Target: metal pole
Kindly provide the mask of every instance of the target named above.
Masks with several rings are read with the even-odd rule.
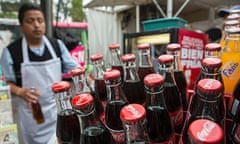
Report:
[[[167,16],[168,18],[172,17],[173,9],[173,0],[167,0]]]
[[[52,0],[41,0],[41,7],[43,11],[46,21],[46,35],[50,37],[54,36],[53,35],[52,24],[53,17],[52,19]]]
[[[140,10],[139,5],[136,5],[136,32],[139,32],[140,30]]]

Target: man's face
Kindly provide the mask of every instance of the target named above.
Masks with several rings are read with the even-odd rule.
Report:
[[[46,30],[45,21],[44,17],[42,12],[37,10],[29,10],[24,13],[23,23],[22,21],[21,27],[22,31],[27,38],[33,39],[37,39],[42,38],[42,37],[45,33]]]

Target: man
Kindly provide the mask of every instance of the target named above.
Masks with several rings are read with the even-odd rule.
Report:
[[[240,5],[237,5],[233,6],[229,8],[223,8],[218,11],[219,18],[220,17],[226,18],[230,13],[240,13]]]
[[[21,39],[17,40],[4,49],[0,64],[2,65],[4,74],[12,94],[19,98],[17,112],[19,116],[19,119],[17,123],[23,139],[23,144],[47,144],[51,137],[55,134],[56,128],[57,111],[56,102],[51,89],[52,84],[60,81],[62,72],[66,73],[79,66],[77,62],[73,60],[62,41],[48,38],[44,35],[46,31],[45,19],[43,13],[39,7],[27,2],[19,8],[18,15],[20,26],[23,36]],[[31,103],[40,103],[44,115],[45,121],[41,124],[37,124],[33,118],[31,108],[29,110]],[[32,94],[31,90],[31,86],[36,89]]]

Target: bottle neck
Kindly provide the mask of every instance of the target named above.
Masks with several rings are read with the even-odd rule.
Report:
[[[125,137],[126,141],[126,144],[130,144],[141,143],[147,144],[149,141],[149,139],[147,135],[146,137],[144,126],[146,122],[145,118],[144,120],[138,121],[139,122],[129,123],[124,123],[124,126],[126,138]]]
[[[215,92],[209,93],[205,93],[198,89],[197,88],[197,92],[199,96],[199,98],[203,100],[204,101],[211,103],[216,102],[216,103],[220,101],[222,101],[222,93],[223,95],[222,91]]]
[[[120,49],[112,49],[111,51],[110,49],[111,55],[111,59],[112,57],[111,61],[111,65],[114,66],[121,66],[122,64],[121,60],[120,56],[121,58],[120,53]]]
[[[219,67],[215,67],[211,68],[204,66],[203,66],[201,70],[201,79],[206,78],[212,78],[218,80],[220,80],[222,83],[221,76],[221,68]]]
[[[105,80],[105,82],[107,90],[107,101],[120,100],[120,99],[125,100],[125,96],[121,86],[121,81],[120,76],[118,79],[112,80]]]
[[[74,84],[75,90],[75,94],[79,94],[84,92],[89,93],[93,92],[91,90],[91,89],[88,84],[87,81],[85,74],[81,74],[79,75],[73,76],[72,79]]]
[[[221,58],[221,50],[217,50],[213,51],[206,50],[205,53],[205,58]]]
[[[182,71],[183,70],[180,57],[180,52],[181,54],[180,50],[177,50],[169,52],[170,54],[174,56],[173,66],[173,70],[176,71]]]
[[[56,93],[55,92],[56,102],[58,113],[59,114],[63,114],[64,111],[68,110],[72,110],[72,106],[70,102],[71,93],[70,90],[62,92]],[[66,114],[67,116],[67,113]]]
[[[147,108],[149,106],[160,106],[166,108],[165,100],[164,99],[164,95],[163,91],[164,89],[163,85],[162,85],[155,87],[149,87],[145,85],[146,99],[146,104]]]
[[[139,58],[139,67],[153,67],[153,66],[150,54],[150,49],[140,49],[142,50],[138,50]]]
[[[123,64],[124,72],[124,81],[140,81],[140,80],[139,76],[137,72],[136,65],[135,61],[128,61],[130,62],[126,62]]]
[[[225,45],[223,51],[226,52],[232,51],[233,52],[240,52],[240,48],[239,50],[240,44],[240,33],[236,33],[232,34],[233,33],[227,33]]]
[[[104,62],[101,58],[100,60],[94,61],[93,64],[93,68],[94,78],[97,79],[103,79],[103,75],[106,70],[104,63]]]
[[[159,73],[164,77],[165,81],[165,82],[169,83],[168,82],[176,84],[173,71],[173,64],[171,63],[167,63],[169,64],[160,64],[159,67]]]

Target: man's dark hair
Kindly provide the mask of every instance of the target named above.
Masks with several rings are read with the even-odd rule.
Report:
[[[221,39],[222,35],[221,29],[217,28],[212,28],[208,29],[205,33],[208,35],[209,39],[213,42],[218,41]]]
[[[31,4],[33,3],[23,3],[19,9],[18,12],[18,19],[20,24],[22,24],[25,12],[31,10],[37,10],[42,12],[41,8],[37,5]]]

